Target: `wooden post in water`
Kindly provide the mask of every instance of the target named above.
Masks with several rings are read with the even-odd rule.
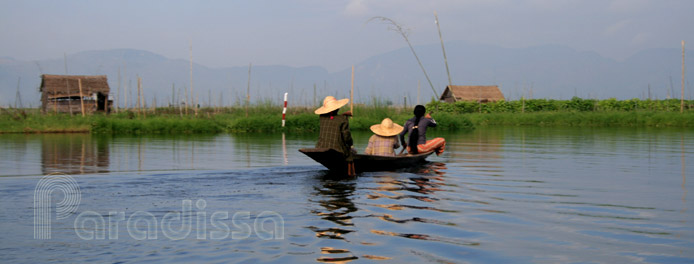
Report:
[[[84,107],[82,85],[81,80],[82,79],[78,78],[79,96],[80,97],[81,113],[83,118],[85,115],[85,111]]]

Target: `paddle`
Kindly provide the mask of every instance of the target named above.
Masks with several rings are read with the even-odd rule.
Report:
[[[398,155],[402,155],[403,153],[406,149],[406,148],[404,145],[403,148]]]

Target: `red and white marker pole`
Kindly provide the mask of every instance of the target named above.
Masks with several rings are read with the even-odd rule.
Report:
[[[285,121],[287,105],[287,101],[288,93],[285,93],[284,96],[284,105],[282,113],[282,127],[285,127]]]

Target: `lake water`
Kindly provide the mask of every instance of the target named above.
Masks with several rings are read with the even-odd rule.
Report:
[[[401,171],[364,173],[353,179],[337,179],[296,150],[314,145],[316,134],[252,134],[244,135],[109,137],[79,134],[41,135],[0,135],[0,262],[110,262],[305,263],[310,262],[451,263],[694,263],[694,209],[692,205],[694,165],[694,132],[690,129],[653,129],[499,127],[478,129],[472,132],[443,133],[432,130],[429,135],[447,138],[447,152],[423,166]],[[354,133],[357,148],[362,151],[370,134]]]

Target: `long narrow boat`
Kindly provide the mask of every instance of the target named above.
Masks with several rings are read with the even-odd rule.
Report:
[[[426,158],[434,152],[415,154],[414,155],[406,154],[394,156],[381,156],[360,154],[356,154],[354,158],[355,168],[357,172],[374,171],[385,171],[416,166],[426,162]],[[332,171],[341,173],[346,171],[347,165],[342,154],[334,149],[322,148],[305,148],[298,150],[301,152]]]

